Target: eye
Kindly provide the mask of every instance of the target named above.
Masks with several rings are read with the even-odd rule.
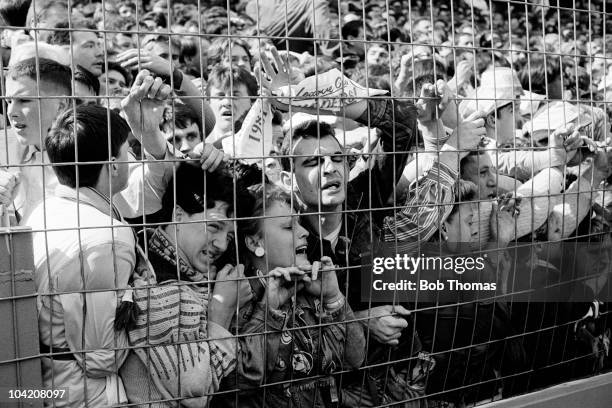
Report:
[[[210,232],[215,232],[219,231],[219,226],[216,224],[208,224],[207,226],[207,230]]]

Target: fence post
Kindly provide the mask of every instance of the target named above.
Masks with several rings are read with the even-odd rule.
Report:
[[[9,230],[0,228],[0,315],[2,319],[2,328],[0,332],[0,385],[4,388],[0,397],[0,406],[23,407],[42,407],[42,400],[9,403],[7,389],[15,388],[28,389],[38,389],[42,388],[41,365],[39,355],[39,340],[33,258],[32,235],[30,228],[14,227]]]

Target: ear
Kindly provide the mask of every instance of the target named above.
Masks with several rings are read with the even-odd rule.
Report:
[[[263,246],[259,243],[261,243],[261,238],[258,234],[256,235],[250,236],[246,236],[244,240],[247,248],[250,252],[254,253],[257,248]]]
[[[289,191],[295,192],[299,191],[296,180],[295,175],[291,172],[285,171],[281,171],[280,177],[282,185]]]
[[[62,112],[67,108],[69,107],[69,99],[65,98],[67,99],[61,99],[59,100],[58,111],[58,115],[61,111]]]
[[[110,166],[110,174],[112,177],[116,177],[118,174],[118,165],[116,162],[117,158],[115,157],[111,157],[109,164]]]
[[[180,222],[184,220],[186,218],[187,214],[179,205],[176,205],[174,212],[174,218],[176,222]]]
[[[492,113],[486,116],[485,121],[485,127],[491,127],[491,128],[495,127],[495,112]]]

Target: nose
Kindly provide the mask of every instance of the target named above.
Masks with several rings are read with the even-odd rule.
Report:
[[[331,156],[326,156],[324,157],[323,170],[325,174],[333,173],[335,170],[334,164],[332,160]]]
[[[490,187],[495,187],[496,185],[495,177],[492,173],[487,181],[487,186]]]
[[[309,232],[300,224],[298,222],[297,235],[299,239],[305,239],[309,236]]]
[[[185,137],[184,139],[182,139],[179,150],[183,153],[184,153],[188,152],[191,148],[188,143]]]
[[[215,248],[219,253],[223,253],[227,250],[228,244],[228,233],[226,232],[218,232],[213,238],[212,243]]]

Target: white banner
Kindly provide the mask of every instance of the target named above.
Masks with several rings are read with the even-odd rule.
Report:
[[[386,94],[387,92],[382,90],[367,88],[342,75],[341,71],[334,69],[327,72],[314,76],[308,77],[296,85],[280,87],[281,94],[279,100],[283,104],[308,108],[321,109],[333,111],[340,111],[342,107],[355,103],[366,97]],[[291,96],[293,99],[286,99]]]
[[[272,149],[272,139],[273,135],[272,128],[272,114],[269,102],[258,99],[253,105],[244,120],[240,130],[232,137],[223,138],[222,142],[223,150],[232,156],[241,158],[248,157],[267,157]],[[261,159],[244,159],[249,163],[257,163],[261,166]]]

